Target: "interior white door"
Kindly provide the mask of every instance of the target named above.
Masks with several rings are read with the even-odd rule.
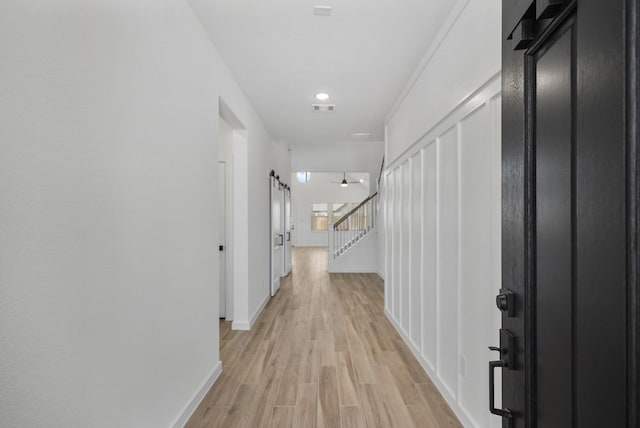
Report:
[[[296,207],[296,203],[295,199],[291,198],[290,200],[291,208],[290,226],[291,234],[291,245],[292,247],[296,246],[297,239],[296,224],[297,218]]]
[[[291,255],[292,247],[291,224],[291,195],[290,190],[284,192],[285,203],[284,216],[285,243],[284,272],[284,276],[288,275],[291,271]]]
[[[282,191],[277,181],[272,178],[271,181],[271,295],[274,296],[280,286],[280,279],[282,271],[284,246],[284,236],[282,228],[282,217],[283,213],[282,200]]]
[[[219,210],[218,208],[219,249],[219,318],[225,318],[226,316],[226,245],[226,162],[218,162],[219,167],[218,196]]]

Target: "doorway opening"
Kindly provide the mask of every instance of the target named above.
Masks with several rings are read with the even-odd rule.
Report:
[[[236,312],[234,308],[241,302],[236,301],[241,297],[240,288],[243,281],[242,270],[242,263],[246,263],[246,248],[242,247],[243,239],[242,228],[245,209],[241,205],[243,185],[246,181],[246,163],[247,159],[246,146],[246,128],[221,98],[219,104],[218,131],[218,196],[219,214],[218,218],[219,272],[219,318],[228,321],[232,321]]]

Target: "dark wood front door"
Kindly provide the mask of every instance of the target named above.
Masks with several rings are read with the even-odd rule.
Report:
[[[490,380],[493,384],[495,370],[502,370],[502,408],[489,405],[506,427],[638,427],[638,265],[637,238],[638,234],[637,87],[637,1],[557,0],[503,0],[503,282],[496,303],[503,314],[497,358],[490,366]]]

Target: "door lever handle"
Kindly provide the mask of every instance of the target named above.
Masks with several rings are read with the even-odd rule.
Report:
[[[490,413],[507,419],[507,426],[511,427],[512,419],[512,412],[508,409],[497,409],[495,406],[495,368],[501,368],[506,367],[506,362],[502,360],[498,360],[494,361],[489,361],[489,407]]]
[[[516,343],[515,338],[507,329],[500,329],[500,347],[489,346],[489,350],[499,352],[499,360],[489,361],[489,407],[490,413],[502,417],[503,421],[503,427],[510,428],[514,425],[511,411],[508,409],[499,409],[495,407],[495,368],[511,370],[515,370],[516,366]]]

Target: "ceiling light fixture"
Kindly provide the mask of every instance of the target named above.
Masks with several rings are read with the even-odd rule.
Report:
[[[320,101],[325,101],[329,99],[330,97],[330,95],[326,93],[324,93],[320,92],[322,93],[317,93],[315,96],[316,99]]]
[[[357,180],[352,181],[348,181],[346,178],[346,172],[343,172],[343,179],[340,181],[332,181],[332,183],[339,184],[340,184],[341,187],[345,188],[349,186],[349,184],[356,184],[360,182]]]

